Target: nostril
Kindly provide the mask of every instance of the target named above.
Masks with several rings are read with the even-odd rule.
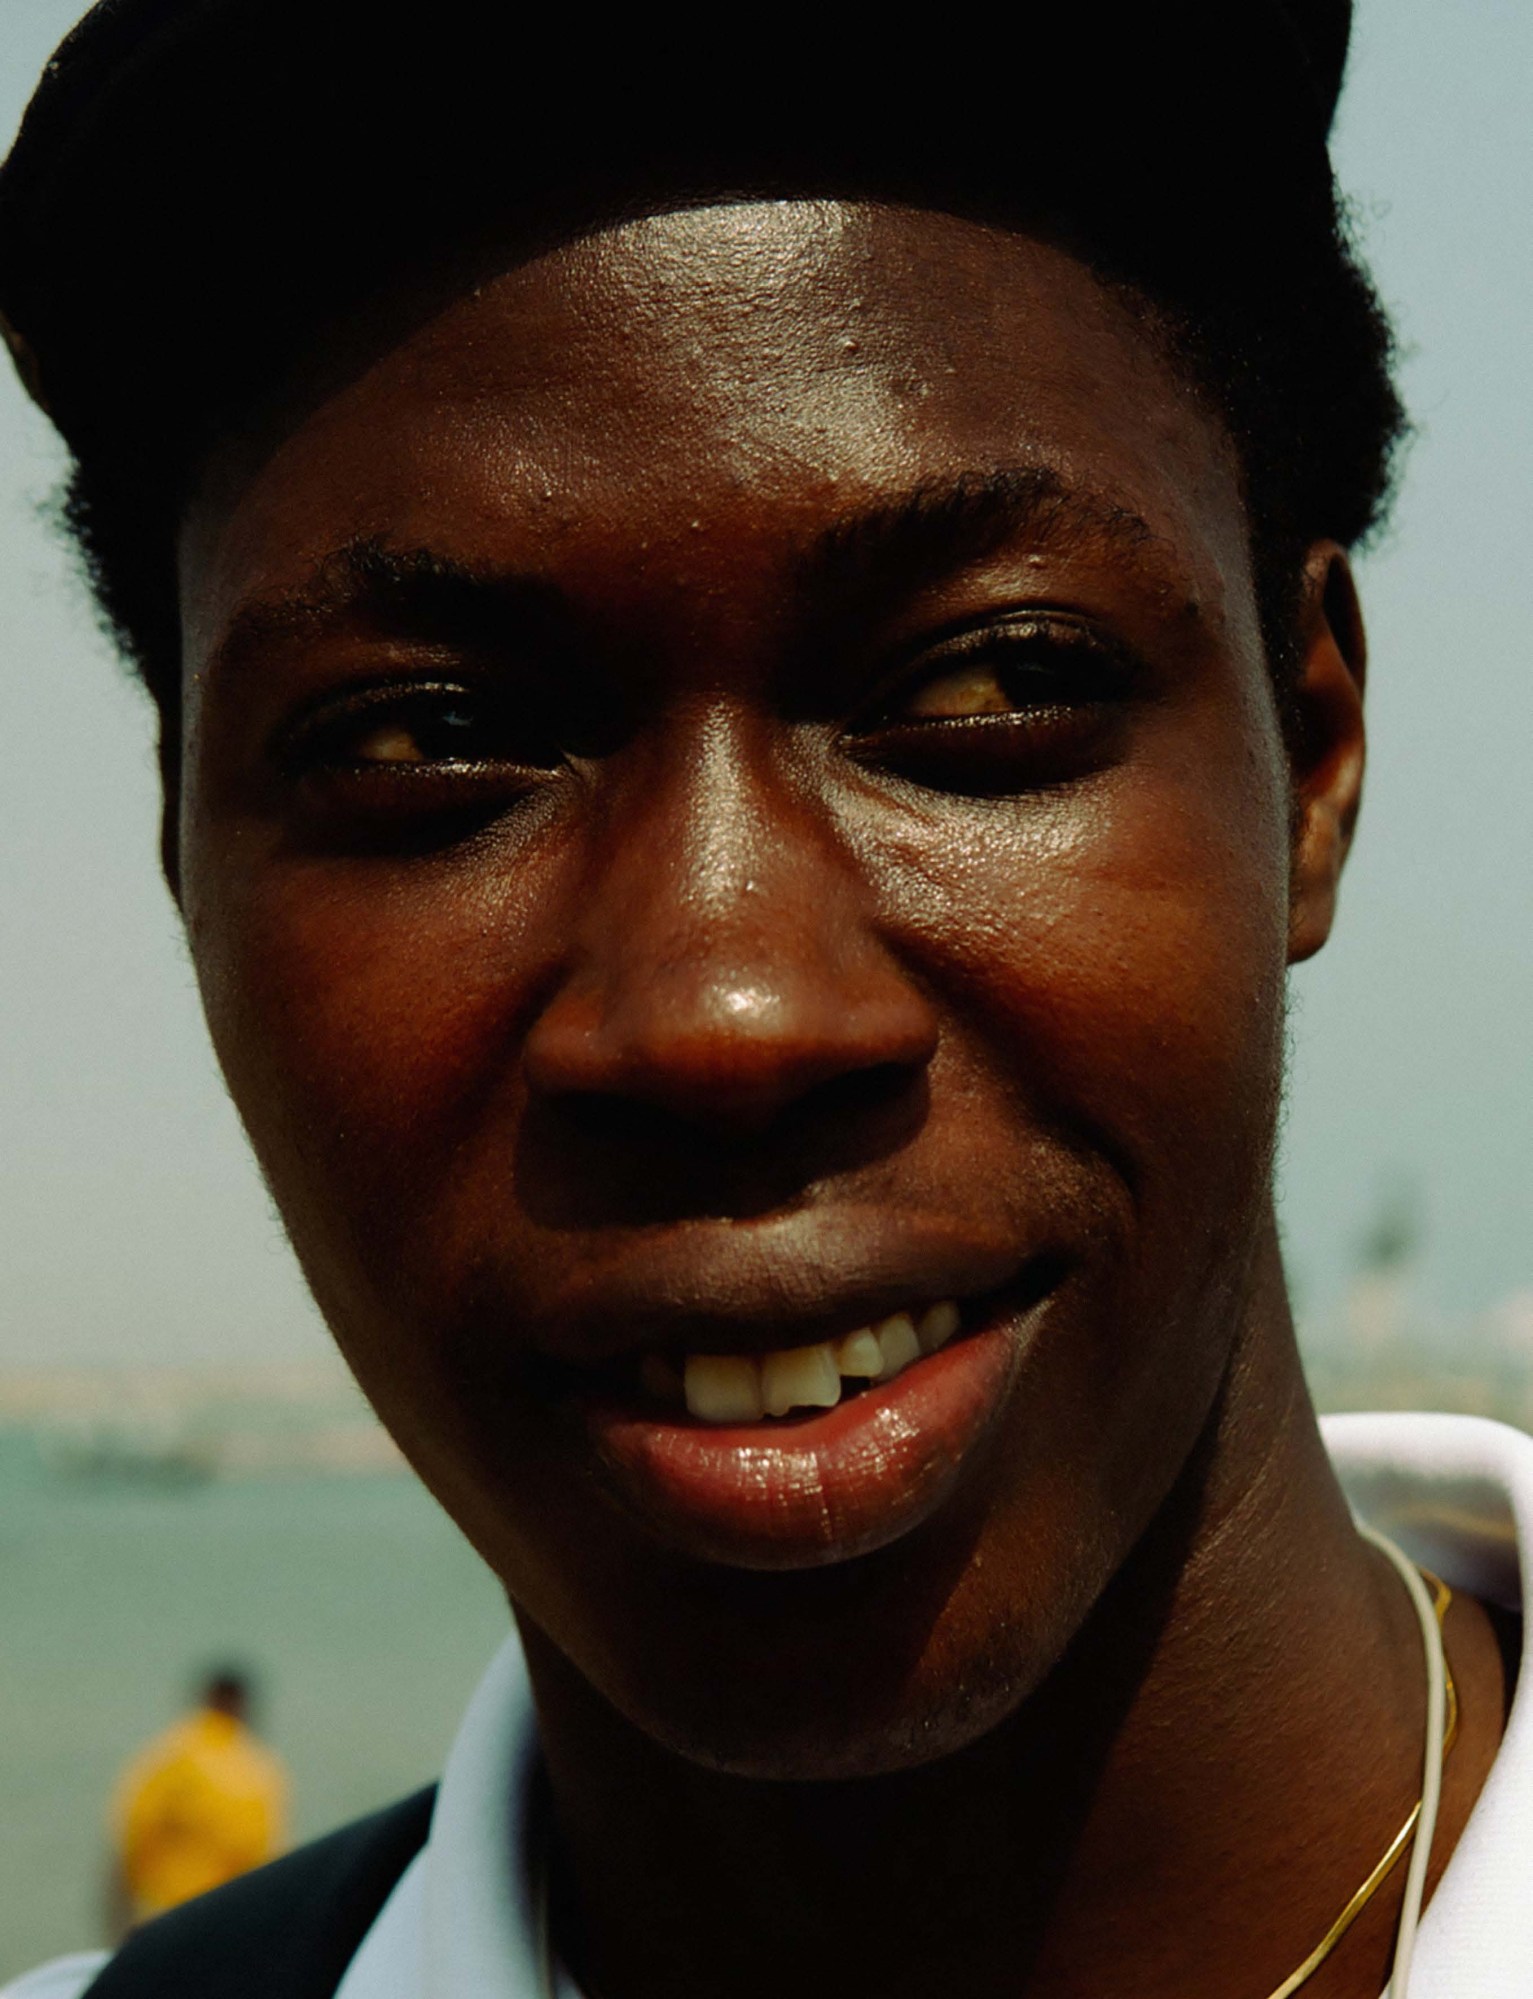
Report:
[[[890,1060],[829,1077],[807,1089],[785,1114],[807,1122],[822,1118],[828,1121],[855,1120],[881,1113],[899,1104],[909,1095],[921,1072],[918,1065]]]
[[[745,1221],[798,1206],[815,1187],[879,1166],[916,1141],[930,1113],[930,1076],[926,1062],[884,1061],[800,1080],[797,1088],[721,1097],[716,1087],[683,1093],[671,1087],[585,1086],[532,1090],[517,1138],[516,1173],[528,1203],[563,1227],[645,1227],[706,1217]]]
[[[925,1101],[924,1065],[888,1062],[831,1076],[788,1093],[775,1089],[726,1099],[707,1091],[688,1103],[621,1091],[567,1091],[548,1100],[570,1135],[598,1147],[663,1151],[695,1150],[700,1137],[725,1150],[764,1143],[812,1141],[818,1133],[842,1140],[883,1130],[893,1117],[903,1124],[918,1116]]]
[[[687,1135],[687,1122],[663,1106],[632,1097],[606,1092],[570,1092],[550,1098],[550,1105],[572,1135],[597,1147],[664,1147]]]

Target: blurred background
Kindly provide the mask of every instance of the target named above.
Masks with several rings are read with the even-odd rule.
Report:
[[[222,1091],[206,1042],[188,962],[155,867],[156,800],[149,713],[100,636],[49,509],[63,469],[54,439],[5,371],[0,371],[0,798],[0,1764],[0,1980],[51,1954],[99,1941],[105,1802],[123,1760],[179,1711],[200,1669],[233,1656],[260,1675],[266,1733],[292,1769],[297,1838],[383,1802],[433,1775],[506,1614],[489,1579],[397,1459],[331,1353]],[[1518,0],[1363,0],[1335,149],[1365,247],[1405,344],[1405,395],[1419,427],[1392,532],[1361,566],[1372,639],[1372,759],[1366,810],[1336,940],[1296,981],[1281,1213],[1307,1353],[1321,1406],[1435,1406],[1493,1413],[1533,1428],[1533,374],[1525,353],[1533,310],[1533,8]],[[84,0],[5,0],[0,50],[0,145],[7,144],[38,72]]]

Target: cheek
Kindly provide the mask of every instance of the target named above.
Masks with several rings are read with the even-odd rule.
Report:
[[[497,855],[477,845],[410,864],[267,859],[249,867],[205,857],[193,873],[189,903],[194,956],[213,1039],[236,1102],[322,1307],[344,1321],[373,1285],[392,1290],[427,1242],[436,1271],[451,1265],[442,1250],[463,1224],[466,1188],[479,1207],[505,1193],[492,1169],[488,1183],[473,1171],[476,1135],[506,1106],[488,1101],[517,1089],[515,1051],[542,979],[532,879],[547,880],[524,852]]]
[[[1013,1114],[1050,1132],[1071,1152],[1108,1170],[1135,1242],[1132,1254],[1196,1281],[1230,1233],[1243,1230],[1266,1194],[1281,1082],[1288,859],[1280,765],[1234,752],[1221,779],[1218,758],[1159,768],[1147,757],[1055,797],[934,810],[925,826],[908,820],[884,852],[890,924],[951,998],[951,1027],[979,1093],[1012,1101]]]

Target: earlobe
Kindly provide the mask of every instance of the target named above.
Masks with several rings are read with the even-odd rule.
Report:
[[[1348,554],[1337,544],[1325,541],[1312,547],[1306,560],[1299,620],[1299,652],[1289,709],[1289,755],[1293,805],[1292,816],[1289,963],[1302,962],[1320,949],[1330,935],[1342,871],[1350,847],[1360,802],[1365,752],[1363,700],[1367,642]]]

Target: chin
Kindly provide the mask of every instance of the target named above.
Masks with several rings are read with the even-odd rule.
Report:
[[[1017,1587],[1002,1548],[983,1547],[966,1535],[930,1537],[925,1546],[888,1549],[837,1567],[789,1575],[692,1572],[658,1595],[668,1608],[648,1621],[649,1641],[636,1651],[631,1636],[642,1624],[563,1634],[562,1663],[619,1716],[662,1749],[724,1776],[812,1784],[893,1775],[956,1756],[1004,1724],[1043,1685],[1068,1649],[1106,1578],[1073,1563],[1062,1573],[1037,1542],[1032,1586]]]
[[[911,1687],[904,1702],[867,1719],[799,1712],[797,1703],[786,1701],[775,1717],[759,1716],[704,1730],[696,1712],[630,1715],[663,1748],[724,1776],[761,1781],[826,1783],[897,1775],[960,1753],[1004,1723],[1033,1692],[1043,1675],[1024,1671],[1014,1675],[992,1662],[958,1684]]]

